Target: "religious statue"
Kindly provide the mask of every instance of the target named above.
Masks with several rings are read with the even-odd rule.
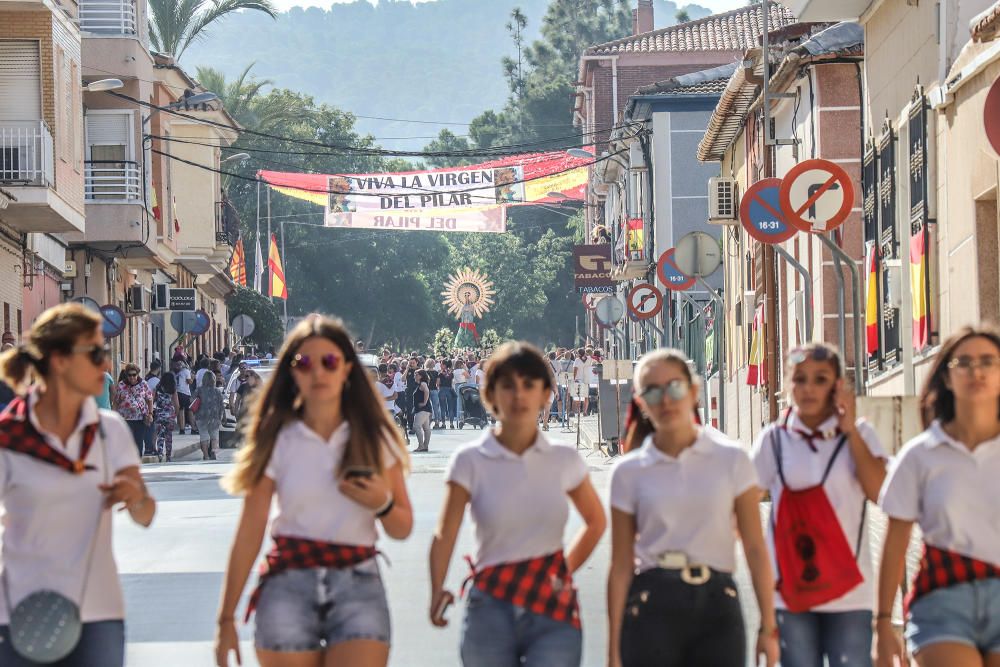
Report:
[[[455,348],[463,348],[474,347],[478,344],[479,336],[475,321],[489,311],[495,293],[491,282],[486,275],[478,271],[465,268],[451,276],[445,286],[446,290],[441,293],[445,298],[443,302],[449,312],[459,319],[459,328],[453,344]]]

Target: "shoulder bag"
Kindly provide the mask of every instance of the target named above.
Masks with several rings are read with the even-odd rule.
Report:
[[[90,544],[78,603],[56,591],[47,589],[37,590],[19,602],[16,607],[12,607],[6,565],[3,571],[4,595],[9,617],[9,631],[13,650],[24,659],[40,664],[50,664],[62,660],[74,650],[79,642],[82,631],[80,609],[86,593],[90,569],[102,518],[104,513],[103,508],[99,515]],[[105,484],[110,483],[108,458],[103,423],[99,420],[98,435],[101,439]]]

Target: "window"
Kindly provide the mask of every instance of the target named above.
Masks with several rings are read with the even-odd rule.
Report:
[[[132,112],[104,112],[90,111],[86,117],[87,153],[86,199],[90,200],[123,199],[135,199],[139,197],[140,189],[138,167],[132,160]]]

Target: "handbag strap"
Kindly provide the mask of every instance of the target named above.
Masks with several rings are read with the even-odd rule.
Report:
[[[102,507],[98,515],[97,522],[88,547],[88,551],[79,598],[78,607],[82,609],[84,599],[89,581],[90,570],[100,530],[100,526],[106,509]],[[109,472],[110,464],[108,457],[106,438],[103,422],[98,412],[98,435],[101,445],[104,473],[104,484],[108,485],[111,480]],[[7,574],[7,564],[4,563],[1,576],[3,581],[4,597],[9,620],[12,615],[13,607],[10,596],[10,589]],[[0,454],[2,454],[7,462],[5,466],[5,485],[9,482],[11,475],[11,467],[7,458],[8,452],[0,449]]]

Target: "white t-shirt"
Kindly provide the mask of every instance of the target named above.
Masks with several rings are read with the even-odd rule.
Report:
[[[772,502],[772,516],[776,519],[783,488],[777,469],[771,434],[777,430],[776,437],[780,437],[783,473],[790,488],[796,490],[811,488],[819,483],[841,436],[836,435],[837,417],[831,417],[814,429],[806,428],[793,413],[789,420],[787,432],[778,425],[771,425],[761,431],[755,443],[752,455],[761,487],[770,491]],[[845,442],[834,463],[824,485],[824,491],[837,517],[852,553],[858,548],[858,535],[862,537],[857,560],[864,581],[840,598],[811,609],[816,612],[841,612],[873,609],[875,599],[875,577],[868,530],[861,530],[862,512],[867,518],[865,493],[857,478],[855,462],[849,448],[849,444]],[[881,458],[886,456],[875,431],[865,420],[857,420],[858,431],[873,456]],[[814,441],[817,451],[813,452],[805,440],[796,430],[816,430],[831,437],[817,437]],[[778,572],[774,551],[773,521],[768,520],[767,536],[774,572]],[[786,609],[780,593],[775,592],[775,603],[778,609]]]
[[[177,392],[180,394],[191,395],[191,385],[188,384],[188,381],[191,377],[191,371],[186,366],[175,374],[176,378]]]
[[[195,382],[194,387],[195,389],[200,388],[202,384],[202,380],[204,376],[210,370],[207,368],[203,368],[196,371],[195,376]]]
[[[159,383],[161,378],[157,376],[152,376],[145,380],[151,392],[155,392],[156,389]]]
[[[482,370],[481,366],[477,366],[474,374],[475,378],[474,381],[476,385],[482,387],[485,382],[486,373]]]
[[[346,421],[334,431],[329,440],[324,440],[301,421],[295,421],[283,427],[277,437],[265,474],[275,482],[278,513],[273,520],[271,530],[272,536],[291,536],[341,544],[372,546],[378,537],[374,512],[339,492],[339,468],[350,433],[350,426]],[[399,462],[387,440],[383,445],[383,458],[387,469]]]
[[[927,544],[1000,566],[1000,519],[997,512],[1000,499],[1000,437],[978,444],[972,451],[946,433],[936,420],[928,429],[907,443],[893,461],[881,493],[880,504],[889,517],[918,523]]]
[[[586,382],[586,362],[578,357],[572,362],[571,377],[572,381]]]
[[[641,572],[658,566],[659,557],[668,552],[683,552],[692,564],[702,564],[723,572],[733,572],[735,568],[736,525],[734,504],[737,497],[757,486],[757,475],[748,455],[739,445],[714,429],[702,427],[694,444],[682,451],[677,458],[666,455],[655,446],[650,435],[641,448],[622,457],[612,470],[610,486],[610,507],[634,516],[637,530],[635,548],[636,565]]]
[[[456,368],[453,373],[453,381],[455,385],[464,383],[468,382],[468,371],[463,368]]]
[[[397,371],[394,377],[393,391],[397,393],[405,392],[406,388],[404,377],[402,372]]]
[[[50,445],[62,451],[73,461],[79,456],[84,426],[100,419],[105,437],[97,434],[85,462],[97,468],[78,475],[22,454],[0,449],[0,517],[2,548],[0,565],[7,573],[12,607],[28,595],[40,589],[54,590],[79,603],[88,551],[97,530],[84,600],[80,606],[82,622],[124,619],[125,612],[123,595],[112,548],[112,511],[103,510],[104,496],[97,487],[123,469],[141,465],[130,429],[117,412],[98,409],[95,399],[87,398],[83,405],[80,420],[64,446],[56,436],[41,431],[33,410],[36,398],[33,394],[29,399],[31,421]],[[0,626],[9,622],[7,605],[0,602]],[[0,600],[4,600],[3,581],[0,577]],[[105,466],[105,451],[110,465]]]
[[[393,397],[396,393],[393,388],[389,388],[382,381],[376,381],[375,384],[378,391],[385,401],[386,407],[395,415],[399,410],[395,403],[395,399]]]
[[[519,456],[501,445],[490,430],[475,442],[461,448],[452,455],[445,479],[468,490],[477,547],[476,568],[529,559],[553,553],[563,548],[563,536],[569,513],[568,492],[578,487],[586,478],[588,471],[586,464],[573,447],[551,443],[540,432],[532,446]]]
[[[584,380],[592,387],[597,387],[599,383],[599,379],[595,367],[599,362],[591,357],[584,362]]]

